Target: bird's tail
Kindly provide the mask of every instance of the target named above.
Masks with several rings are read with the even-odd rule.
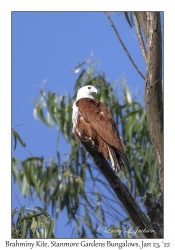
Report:
[[[120,171],[120,170],[124,171],[125,170],[125,166],[127,167],[129,172],[131,173],[131,171],[129,163],[127,158],[125,154],[116,149],[116,148],[108,146],[108,149],[111,162],[113,167],[116,171]]]

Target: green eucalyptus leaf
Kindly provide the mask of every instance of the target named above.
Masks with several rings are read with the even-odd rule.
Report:
[[[18,133],[13,129],[12,130],[12,131],[14,138],[15,141],[14,150],[16,149],[17,141],[18,140],[23,147],[26,147],[25,141],[24,143],[23,141]]]
[[[27,221],[24,219],[22,223],[21,230],[21,238],[26,238],[26,233],[27,225]]]

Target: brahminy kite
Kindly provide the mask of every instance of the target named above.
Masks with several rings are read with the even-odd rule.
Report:
[[[117,171],[125,169],[125,165],[130,172],[129,163],[126,156],[124,152],[124,145],[117,128],[116,124],[107,107],[103,103],[93,97],[97,93],[97,89],[92,86],[88,85],[79,89],[77,94],[77,98],[73,105],[72,122],[73,120],[73,131],[75,135],[76,140],[80,141],[88,139],[92,141],[93,146],[96,145],[99,151],[106,159],[110,159],[113,169]]]

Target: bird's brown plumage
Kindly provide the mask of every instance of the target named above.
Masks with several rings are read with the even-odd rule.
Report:
[[[78,108],[78,115],[76,125],[74,129],[75,136],[77,140],[80,140],[87,137],[94,141],[98,148],[98,151],[101,152],[106,159],[111,159],[116,170],[124,170],[126,164],[129,169],[129,164],[126,157],[124,153],[124,145],[122,141],[114,120],[106,106],[98,100],[93,98],[82,98],[76,101],[76,105]]]

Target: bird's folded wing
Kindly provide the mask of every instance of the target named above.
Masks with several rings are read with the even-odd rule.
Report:
[[[90,123],[96,132],[110,145],[116,148],[122,152],[124,152],[124,145],[122,141],[114,120],[106,106],[102,103],[96,99],[88,98],[80,98],[76,103],[77,106],[81,115],[86,121]]]

